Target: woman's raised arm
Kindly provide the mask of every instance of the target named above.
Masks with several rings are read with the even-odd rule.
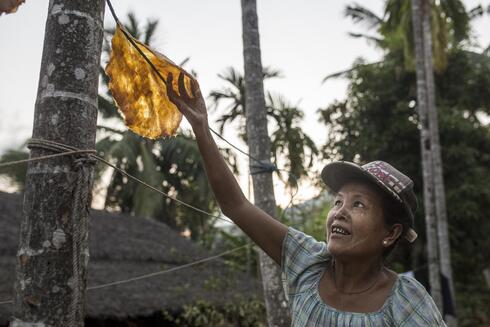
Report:
[[[287,232],[287,227],[248,201],[244,195],[231,171],[222,156],[209,130],[206,106],[198,85],[192,80],[192,97],[188,95],[184,86],[184,76],[181,72],[178,79],[179,91],[180,96],[173,91],[172,84],[173,75],[169,74],[167,80],[167,90],[169,98],[183,114],[192,126],[203,161],[207,176],[216,198],[223,213],[231,219],[260,247],[277,263],[281,264],[282,243]]]

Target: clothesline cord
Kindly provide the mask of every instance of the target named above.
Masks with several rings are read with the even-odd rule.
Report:
[[[87,287],[87,291],[96,290],[113,286],[117,285],[126,284],[132,282],[150,278],[173,272],[211,261],[227,255],[238,251],[244,248],[248,247],[252,245],[250,242],[246,244],[227,251],[208,257],[204,258],[185,264],[175,267],[147,274],[137,276],[126,279],[116,281],[108,283],[91,286]],[[8,300],[4,301],[0,301],[0,305],[7,304],[13,304],[14,300]]]

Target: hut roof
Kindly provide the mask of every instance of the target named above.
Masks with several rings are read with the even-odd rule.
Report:
[[[90,220],[89,242],[90,258],[88,269],[88,287],[109,283],[168,269],[213,255],[208,251],[184,238],[164,224],[150,219],[106,212],[92,209]],[[151,315],[162,310],[175,311],[185,305],[201,299],[218,305],[244,298],[255,296],[259,293],[259,288],[254,280],[241,273],[230,270],[222,260],[218,259],[171,273],[99,289],[88,290],[86,296],[87,317],[112,317],[119,318]],[[15,255],[17,250],[22,210],[22,200],[20,195],[0,192],[0,277],[0,302],[13,298],[13,286],[15,278]],[[12,316],[13,305],[0,305],[0,325]]]

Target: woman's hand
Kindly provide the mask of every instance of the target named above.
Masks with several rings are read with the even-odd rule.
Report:
[[[178,79],[178,85],[179,95],[172,88],[173,77],[172,73],[169,73],[166,80],[167,94],[170,100],[176,105],[178,109],[187,119],[194,130],[201,128],[207,129],[208,127],[207,113],[206,106],[199,87],[195,80],[191,79],[191,95],[188,95],[184,84],[184,74],[180,72]]]

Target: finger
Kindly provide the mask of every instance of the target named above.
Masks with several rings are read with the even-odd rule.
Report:
[[[197,81],[193,79],[191,79],[191,87],[192,95],[194,99],[202,97],[199,85]]]
[[[179,75],[178,80],[178,88],[180,96],[185,102],[188,102],[190,100],[185,87],[184,79],[185,75],[181,72]]]
[[[173,85],[172,87],[173,81],[173,75],[172,73],[168,73],[167,78],[165,82],[168,96],[171,101],[174,102],[174,99],[176,99],[176,95],[173,89]]]

